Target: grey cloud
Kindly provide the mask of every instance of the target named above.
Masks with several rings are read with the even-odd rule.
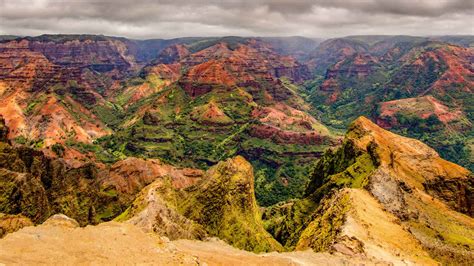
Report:
[[[472,0],[292,0],[220,0],[195,0],[191,1],[177,0],[70,0],[0,0],[0,34],[34,35],[44,33],[88,33],[126,36],[136,38],[195,36],[240,35],[267,36],[303,35],[313,37],[329,37],[353,34],[403,34],[422,35],[445,34],[474,34],[473,8]]]

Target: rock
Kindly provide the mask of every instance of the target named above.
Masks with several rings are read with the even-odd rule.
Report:
[[[218,237],[239,248],[256,252],[272,251],[276,250],[279,251],[283,250],[280,244],[276,241],[264,230],[255,197],[254,186],[253,167],[242,157],[238,156],[219,163],[211,168],[205,173],[207,177],[193,188],[189,188],[187,195],[179,208],[182,210],[183,215],[193,220],[202,225],[210,235]]]
[[[268,234],[263,227],[254,193],[254,179],[252,166],[242,157],[238,156],[219,163],[208,170],[200,181],[194,184],[179,188],[172,186],[171,180],[157,180],[142,191],[130,208],[116,219],[137,225],[148,231],[154,231],[161,235],[174,239],[184,238],[191,239],[202,239],[208,235],[219,237],[235,247],[256,252],[275,251],[283,251],[281,245]]]
[[[340,255],[334,255],[326,253],[302,252],[297,252],[257,254],[234,248],[221,241],[209,241],[183,240],[167,242],[144,232],[135,226],[124,223],[108,222],[99,225],[75,228],[39,225],[34,227],[29,227],[8,235],[0,241],[0,262],[27,265],[46,264],[50,265],[65,264],[135,264],[168,265],[239,265],[243,264],[258,265],[321,265],[328,264],[332,265],[349,264],[374,264],[375,261],[368,259],[350,258]]]
[[[466,169],[453,163],[444,160],[431,148],[419,141],[394,134],[379,127],[366,118],[362,117],[351,124],[346,138],[353,141],[357,148],[363,151],[368,151],[381,167],[385,167],[397,180],[402,181],[411,187],[423,190],[448,204],[453,210],[470,213],[472,209],[472,178],[472,174]],[[443,186],[453,183],[458,184],[449,186],[455,191],[443,189],[436,192],[431,189],[424,190],[432,187],[434,183]]]
[[[55,214],[46,220],[43,224],[45,226],[51,226],[67,228],[74,228],[79,227],[79,223],[75,220],[66,216],[67,215],[61,214]]]
[[[407,263],[437,264],[423,248],[415,237],[409,233],[399,224],[395,222],[397,218],[384,210],[382,205],[367,192],[361,189],[342,189],[324,198],[315,213],[315,218],[302,233],[296,249],[304,249],[309,247],[317,251],[331,250],[331,252],[343,254],[351,257],[368,258],[381,262],[386,261],[391,261],[395,264],[409,262]]]
[[[466,264],[474,258],[473,247],[474,231],[472,213],[472,173],[459,166],[444,160],[432,149],[419,141],[394,134],[379,127],[366,118],[361,117],[351,124],[341,147],[335,151],[329,150],[317,163],[310,183],[307,188],[306,198],[295,201],[282,211],[266,212],[265,222],[270,224],[271,232],[277,237],[286,236],[285,245],[289,246],[296,245],[297,249],[311,248],[316,251],[331,251],[358,256],[367,256],[382,260],[395,260],[399,263],[411,262],[433,264],[435,260],[440,262]],[[456,228],[455,232],[448,228]]]

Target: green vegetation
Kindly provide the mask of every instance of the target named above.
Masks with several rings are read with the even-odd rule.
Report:
[[[446,126],[433,116],[424,119],[420,118],[420,113],[400,112],[395,115],[399,124],[393,124],[390,130],[405,136],[418,139],[428,144],[440,153],[442,157],[474,171],[474,162],[471,155],[471,150],[468,144],[474,134],[472,129],[474,101],[469,92],[461,88],[469,87],[467,83],[440,80],[442,75],[448,70],[448,63],[434,56],[427,56],[428,53],[438,54],[439,50],[448,49],[445,44],[431,42],[418,38],[395,37],[391,40],[395,45],[396,53],[390,54],[396,58],[403,58],[403,64],[397,60],[390,60],[371,63],[364,67],[369,75],[361,77],[353,73],[355,65],[353,56],[346,56],[344,60],[328,58],[338,64],[331,74],[333,83],[324,90],[320,89],[326,79],[321,75],[316,75],[313,79],[306,82],[301,90],[305,100],[312,104],[317,111],[323,123],[339,130],[344,130],[353,120],[362,115],[376,120],[380,114],[379,103],[400,99],[431,95],[449,107],[454,109],[461,109],[468,119],[461,121]],[[431,89],[438,80],[450,87],[440,89]],[[363,45],[380,41],[376,38]],[[361,44],[351,43],[350,47],[357,47]],[[351,37],[349,41],[361,41]]]
[[[114,104],[96,107],[95,113],[112,128],[116,129],[116,133],[96,140],[95,145],[102,147],[94,151],[103,162],[113,162],[126,156],[149,158],[159,158],[165,162],[177,165],[205,169],[218,162],[237,155],[242,155],[250,161],[258,173],[259,183],[256,188],[258,204],[266,206],[285,200],[301,196],[307,181],[312,161],[324,151],[325,145],[278,144],[270,140],[261,139],[250,136],[250,128],[257,122],[250,115],[255,105],[250,94],[243,87],[231,90],[217,88],[210,92],[199,97],[191,98],[180,87],[170,86],[129,106],[125,107],[119,100]],[[145,77],[137,82],[144,82],[149,78]],[[286,86],[292,86],[288,81]],[[214,116],[221,112],[221,116]],[[125,127],[121,125],[131,123]]]
[[[220,163],[213,167],[208,172],[210,178],[205,180],[195,189],[190,189],[184,200],[177,201],[179,210],[187,217],[195,221],[204,226],[210,235],[216,236],[227,241],[234,246],[255,252],[282,251],[282,247],[264,230],[255,198],[251,178],[253,178],[250,164],[241,158],[237,157]]]
[[[341,229],[345,222],[345,214],[351,209],[350,198],[349,194],[343,192],[339,192],[334,195],[328,193],[328,197],[321,201],[315,215],[316,219],[309,223],[302,233],[297,244],[298,246],[311,247],[314,251],[319,252],[328,251],[335,241],[338,234],[340,233]]]
[[[287,248],[294,248],[299,241],[303,241],[300,245],[310,246],[319,251],[326,250],[337,232],[338,228],[342,225],[344,213],[348,208],[343,198],[335,200],[332,204],[329,203],[333,194],[340,189],[345,187],[356,188],[363,188],[368,185],[368,178],[376,168],[376,160],[370,151],[376,147],[370,147],[368,152],[359,151],[352,142],[346,140],[340,148],[335,151],[327,150],[323,156],[312,169],[311,180],[306,189],[305,198],[288,203],[281,203],[270,207],[264,212],[263,217],[266,229]],[[317,241],[314,243],[302,243],[305,241]],[[311,238],[315,234],[320,237]]]

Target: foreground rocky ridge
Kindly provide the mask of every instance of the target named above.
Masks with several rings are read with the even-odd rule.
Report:
[[[191,239],[202,239],[208,235],[218,237],[238,248],[256,252],[284,251],[281,245],[264,229],[259,209],[255,197],[253,169],[249,163],[243,157],[239,156],[219,163],[208,170],[200,182],[190,186],[177,189],[160,180],[153,183],[143,190],[128,210],[116,219],[140,226],[147,231],[153,231],[172,239],[186,238]]]
[[[352,123],[341,148],[336,151],[328,151],[322,159],[317,163],[312,180],[307,189],[307,198],[271,207],[264,214],[264,221],[268,230],[287,247],[299,249],[311,248],[316,251],[326,251],[331,250],[355,256],[364,256],[381,259],[390,257],[400,262],[406,260],[423,264],[433,264],[433,259],[445,263],[454,261],[463,264],[473,260],[472,241],[474,236],[473,203],[473,175],[468,170],[440,158],[436,152],[419,141],[398,136],[379,127],[363,116]]]
[[[209,239],[205,241],[185,240],[172,241],[145,233],[135,226],[126,223],[108,222],[97,226],[77,227],[72,220],[64,216],[54,216],[38,227],[27,227],[0,240],[0,262],[7,264],[37,265],[38,263],[45,264],[138,264],[171,265],[246,265],[250,264],[267,265],[330,265],[346,265],[375,262],[326,253],[315,253],[310,251],[300,252],[257,254],[236,249],[217,239]]]

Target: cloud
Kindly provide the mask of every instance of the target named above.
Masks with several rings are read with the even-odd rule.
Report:
[[[470,0],[313,0],[195,0],[191,1],[177,0],[69,0],[0,0],[0,34],[35,35],[46,33],[86,33],[124,36],[134,38],[166,38],[186,36],[216,36],[231,35],[254,36],[281,36],[300,35],[312,37],[330,37],[357,34],[400,34],[423,35],[458,34],[474,34],[474,3]]]

